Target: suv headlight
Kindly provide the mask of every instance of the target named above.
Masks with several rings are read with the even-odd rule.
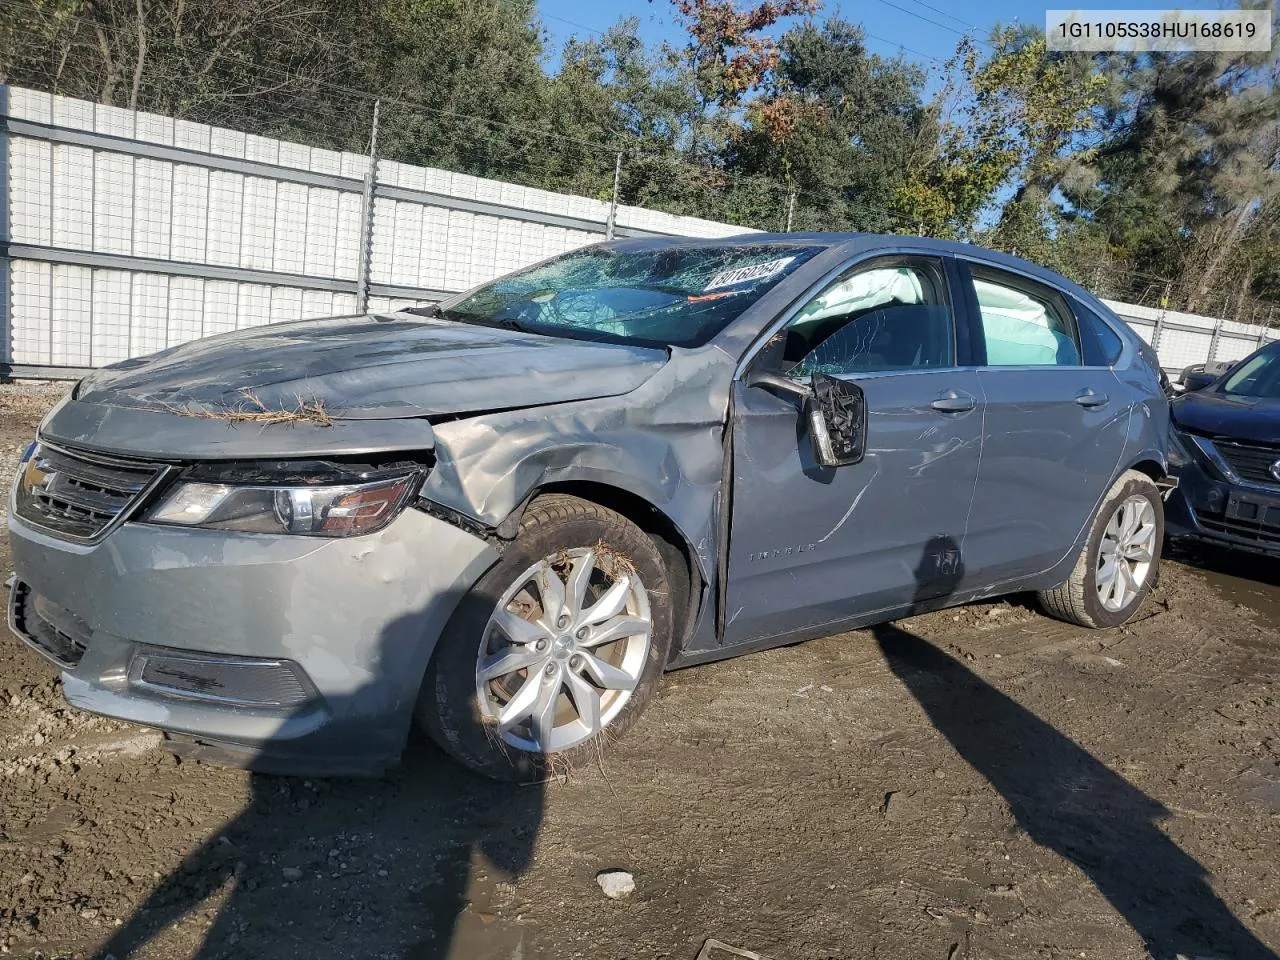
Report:
[[[410,499],[422,479],[419,469],[361,475],[359,481],[327,471],[303,478],[295,469],[287,472],[279,482],[238,482],[231,478],[251,472],[242,468],[227,468],[228,478],[217,483],[216,470],[196,468],[171,487],[143,518],[147,522],[249,533],[290,534],[329,537],[348,537],[375,532],[390,523]]]

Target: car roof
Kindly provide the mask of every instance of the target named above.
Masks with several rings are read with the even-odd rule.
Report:
[[[993,250],[964,242],[917,236],[852,232],[755,232],[715,238],[647,237],[614,241],[602,245],[621,250],[639,250],[669,247],[708,247],[772,245],[819,246],[830,248],[841,247],[848,256],[874,252],[879,247],[937,255],[950,255],[1012,270],[1067,290],[1095,304],[1099,303],[1096,296],[1063,276],[1034,263]]]

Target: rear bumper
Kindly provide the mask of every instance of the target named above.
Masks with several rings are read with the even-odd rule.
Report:
[[[486,541],[411,508],[382,531],[365,537],[335,539],[233,534],[125,522],[100,543],[86,546],[54,538],[10,515],[9,528],[16,578],[9,616],[16,633],[60,668],[65,699],[80,709],[165,730],[181,753],[199,752],[251,768],[296,773],[374,773],[395,763],[403,750],[420,684],[435,643],[460,598],[498,556]],[[199,666],[209,657],[233,665],[232,679],[211,691],[178,693],[147,682],[140,665],[168,657],[170,676],[181,673],[182,657]],[[244,701],[237,682],[256,691],[278,689],[279,682],[260,683],[256,667],[273,664],[300,677],[286,706]],[[26,591],[16,611],[16,591]]]

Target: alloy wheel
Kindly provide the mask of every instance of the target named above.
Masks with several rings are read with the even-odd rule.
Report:
[[[476,671],[477,694],[486,721],[504,742],[522,750],[547,754],[567,749],[600,733],[624,708],[640,679],[650,647],[652,627],[648,597],[641,579],[627,561],[600,544],[593,548],[566,550],[532,564],[506,589],[489,620],[481,640]]]
[[[1112,613],[1124,609],[1142,589],[1150,575],[1153,564],[1157,530],[1155,510],[1148,498],[1141,495],[1132,495],[1119,504],[1105,528],[1100,544],[1095,575],[1095,587],[1103,607]]]

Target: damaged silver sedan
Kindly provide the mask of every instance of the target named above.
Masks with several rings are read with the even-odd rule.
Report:
[[[1151,351],[1091,294],[1036,266],[964,245],[900,237],[758,234],[720,241],[630,240],[574,251],[421,311],[284,324],[215,337],[112,366],[87,377],[44,421],[13,486],[9,523],[16,571],[8,610],[13,631],[59,666],[65,697],[78,708],[164,729],[171,750],[285,772],[371,773],[398,761],[414,720],[459,761],[495,777],[539,777],[551,764],[591,757],[646,709],[664,671],[1011,591],[1038,591],[1048,613],[1090,626],[1120,625],[1134,613],[1155,580],[1162,536],[1168,411]]]

